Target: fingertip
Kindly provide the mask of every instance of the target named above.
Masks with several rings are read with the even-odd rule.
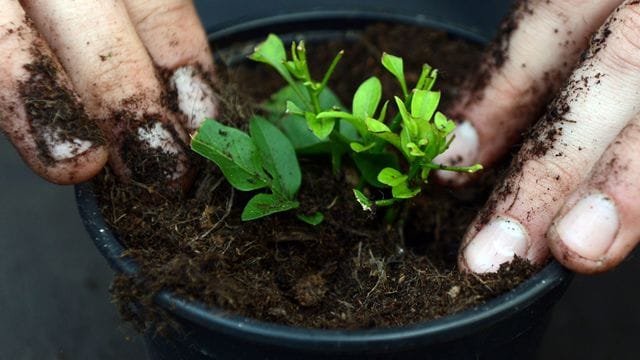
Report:
[[[72,158],[67,159],[50,164],[45,165],[41,163],[35,166],[32,166],[37,173],[46,180],[53,183],[61,185],[68,185],[77,184],[91,179],[101,171],[107,162],[108,158],[108,152],[105,146],[100,145],[92,148]]]

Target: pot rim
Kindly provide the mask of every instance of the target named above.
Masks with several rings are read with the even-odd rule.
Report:
[[[514,289],[475,307],[445,317],[416,324],[392,328],[357,330],[335,330],[303,328],[265,322],[231,314],[223,310],[209,307],[199,302],[183,300],[167,291],[160,292],[155,300],[167,310],[202,327],[232,336],[240,336],[248,340],[292,348],[325,351],[345,351],[365,348],[369,351],[378,351],[398,346],[409,348],[417,344],[434,343],[461,337],[497,322],[521,311],[537,301],[553,292],[561,293],[574,275],[553,259],[540,271]],[[209,34],[209,41],[223,40],[240,32],[262,30],[283,24],[332,19],[349,22],[357,18],[366,22],[379,21],[391,21],[441,29],[473,41],[486,42],[487,38],[474,30],[428,18],[423,15],[412,16],[361,11],[324,11],[283,14],[232,25]],[[137,272],[137,265],[132,259],[121,256],[124,249],[106,223],[100,212],[92,181],[74,186],[78,209],[83,222],[95,245],[107,260],[112,269],[119,273],[133,275]]]

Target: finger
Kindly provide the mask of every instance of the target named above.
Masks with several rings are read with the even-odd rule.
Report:
[[[628,125],[611,145],[595,167],[590,179],[583,184],[568,198],[549,231],[548,236],[551,249],[556,258],[566,266],[578,272],[591,273],[606,271],[618,265],[634,248],[640,240],[640,204],[638,200],[640,196],[640,161],[637,156],[640,152],[640,115]]]
[[[457,137],[449,151],[436,160],[449,165],[470,165],[478,163],[488,166],[501,157],[519,138],[524,129],[541,115],[540,110],[560,86],[586,47],[590,36],[622,0],[585,1],[581,0],[538,0],[534,1],[518,1],[511,15],[502,25],[499,36],[487,50],[478,72],[467,83],[462,98],[450,112],[451,116],[469,122],[455,133]],[[437,174],[443,180],[458,184],[469,180],[468,175],[442,171]]]
[[[4,57],[0,69],[0,126],[32,169],[47,180],[62,184],[82,182],[96,174],[104,165],[107,159],[107,153],[102,135],[96,125],[89,119],[79,98],[73,91],[69,80],[51,51],[33,27],[18,2],[13,0],[1,0],[0,5],[4,9],[0,13],[0,52]]]
[[[167,75],[170,87],[177,94],[177,106],[182,114],[181,119],[183,126],[191,133],[196,131],[204,119],[215,117],[217,108],[213,90],[213,82],[214,73],[212,56],[204,30],[191,0],[159,0],[155,1],[137,0],[125,0],[127,9],[139,35],[157,66],[164,70],[163,73]]]
[[[151,60],[130,22],[123,1],[109,1],[91,0],[71,2],[60,0],[25,0],[25,9],[56,52],[79,94],[83,97],[89,113],[96,118],[108,138],[110,146],[110,163],[122,180],[129,179],[144,183],[168,182],[181,182],[187,178],[188,160],[185,147],[180,140],[181,135],[186,142],[187,137],[164,104],[165,97]]]
[[[584,181],[594,165],[617,135],[638,112],[640,81],[640,4],[630,1],[621,6],[596,36],[583,62],[572,75],[567,86],[549,108],[546,116],[536,125],[531,139],[526,142],[512,165],[511,171],[504,182],[494,193],[485,210],[476,221],[465,238],[460,260],[461,267],[477,272],[495,271],[501,263],[509,261],[515,255],[537,262],[542,261],[548,253],[545,234],[568,194]]]

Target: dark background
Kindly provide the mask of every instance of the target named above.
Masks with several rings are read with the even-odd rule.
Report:
[[[107,290],[112,274],[84,231],[76,211],[72,188],[51,185],[38,178],[28,170],[5,139],[0,137],[0,278],[0,359],[144,359],[143,343],[128,327],[120,322],[113,305],[109,303]],[[640,288],[635,276],[640,274],[640,257],[635,255],[612,273],[589,277],[578,275],[555,310],[552,322],[540,350],[540,359],[637,359],[634,348],[639,338],[640,314]],[[455,24],[466,24],[466,30],[484,36],[491,36],[499,20],[505,13],[510,1],[419,1],[349,1],[245,1],[225,2],[224,8],[213,8],[215,1],[196,1],[208,30],[214,31],[269,14],[287,15],[295,12],[318,13],[331,9],[366,9],[385,14],[390,8],[409,17],[424,19],[442,19],[445,13],[455,14],[447,17]]]

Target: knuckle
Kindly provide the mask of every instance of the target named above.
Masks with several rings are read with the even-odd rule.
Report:
[[[578,171],[573,171],[564,163],[553,158],[539,158],[527,160],[523,166],[523,173],[526,178],[530,179],[531,184],[526,184],[532,187],[539,190],[539,193],[561,193],[565,194],[569,192],[582,181]]]
[[[165,28],[169,24],[175,24],[180,23],[180,20],[185,18],[185,14],[189,13],[189,5],[187,1],[176,0],[169,4],[157,2],[148,2],[148,6],[140,10],[140,15],[135,17],[135,21],[137,26],[144,31],[153,31],[160,28]]]

